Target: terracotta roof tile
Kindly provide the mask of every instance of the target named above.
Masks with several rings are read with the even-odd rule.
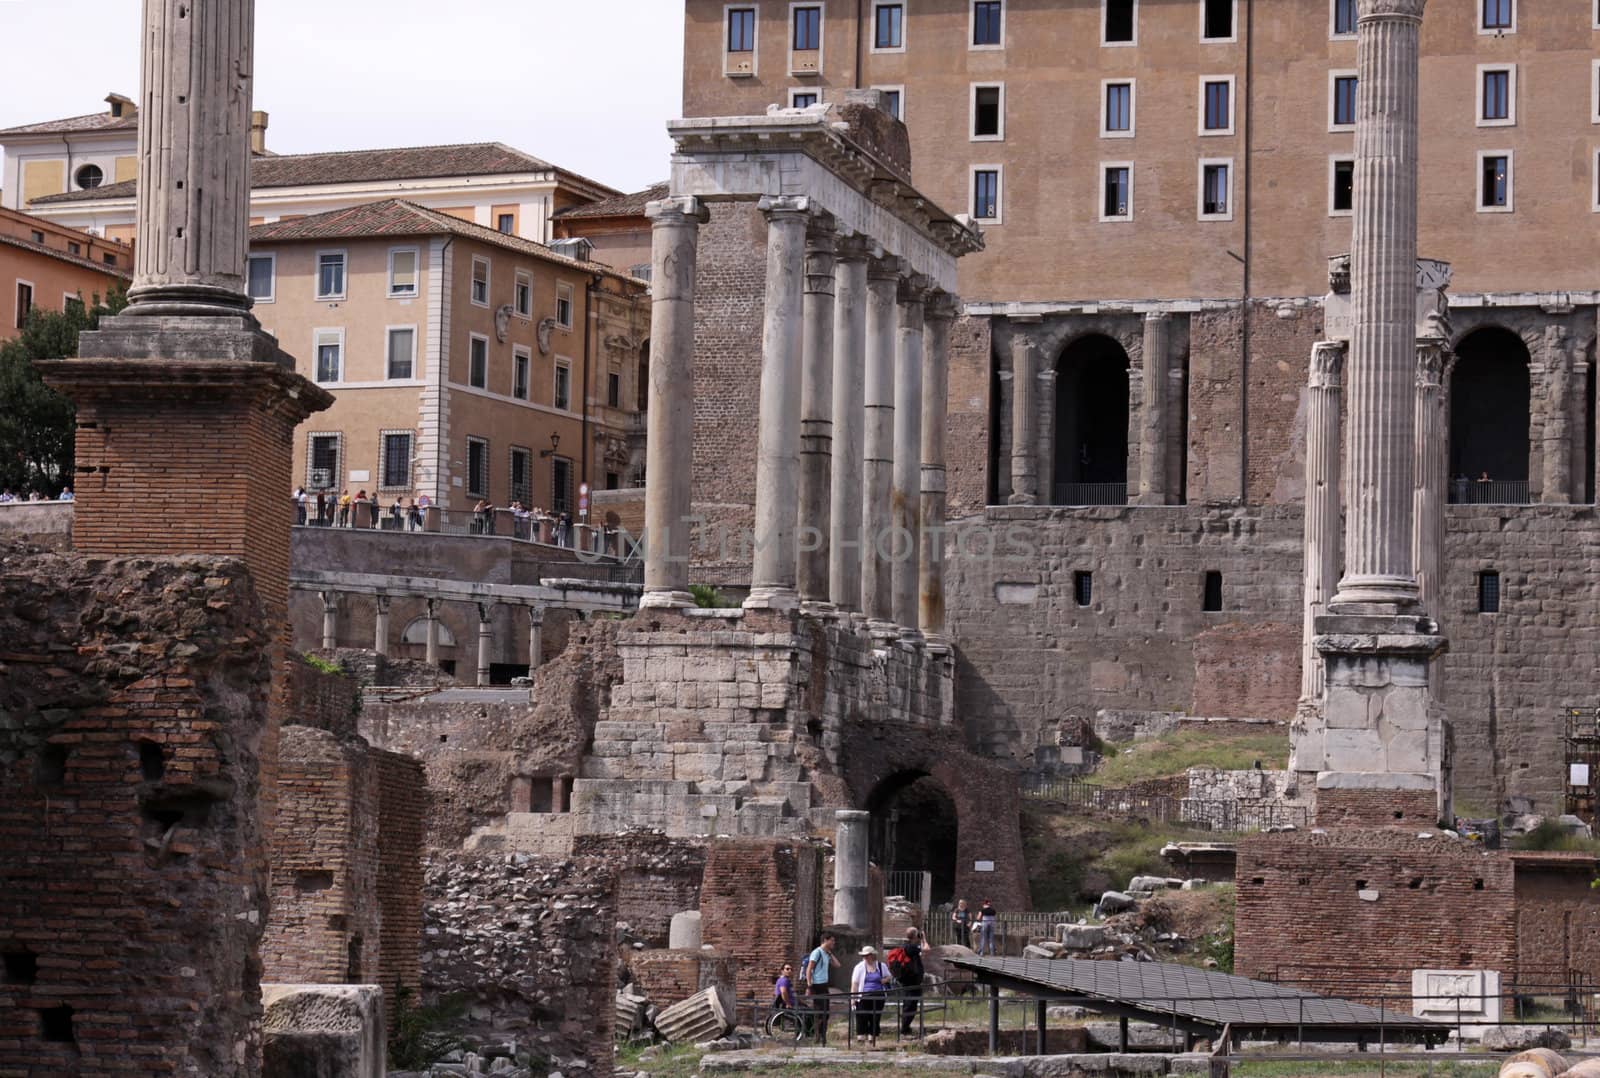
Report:
[[[16,136],[90,132],[94,131],[137,130],[137,116],[112,117],[107,110],[98,113],[14,127],[0,131],[0,140]]]
[[[567,220],[578,218],[618,217],[642,217],[647,203],[667,197],[670,187],[669,183],[661,182],[637,192],[580,206],[564,208],[553,215],[557,219]]]
[[[88,269],[126,281],[131,279],[130,274],[119,266],[113,266],[97,262],[90,259],[15,236],[0,234],[0,244],[18,248],[41,254],[78,267]]]

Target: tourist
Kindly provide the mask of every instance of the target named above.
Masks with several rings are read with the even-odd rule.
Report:
[[[306,523],[306,493],[303,487],[297,486],[292,495],[292,500],[294,504],[296,513],[296,524],[303,527]]]
[[[881,1028],[881,1017],[886,1003],[887,991],[893,980],[886,966],[879,961],[877,949],[867,944],[858,952],[862,959],[852,972],[851,993],[855,997],[856,1033],[867,1040],[869,1047],[875,1047]]]
[[[562,512],[559,516],[557,528],[558,530],[557,545],[568,548],[571,544],[571,524],[570,517],[566,512]]]
[[[389,510],[391,520],[390,529],[399,531],[403,529],[404,505],[405,498],[397,495]]]
[[[830,932],[823,932],[819,945],[803,961],[801,975],[808,995],[813,1016],[813,1031],[818,1043],[825,1044],[830,1013],[830,982],[836,944],[836,935]]]
[[[779,976],[774,985],[772,1006],[778,1010],[796,1010],[796,1005],[792,979],[793,965],[785,962],[781,968]]]
[[[341,492],[338,502],[338,526],[343,527],[349,526],[351,511],[351,501],[348,488]]]
[[[476,534],[487,535],[493,533],[493,515],[494,511],[492,503],[486,498],[482,498],[477,503],[474,509],[474,530]]]
[[[36,490],[31,492],[28,498],[28,502],[41,502],[44,500],[43,495],[38,491]]]
[[[423,501],[426,497],[419,492],[417,496],[412,499],[408,512],[408,525],[412,531],[421,531],[423,527]]]
[[[971,929],[974,918],[966,900],[961,898],[951,916],[957,943],[970,949],[971,945]]]
[[[0,504],[4,504],[14,502],[16,499],[14,494],[8,489],[0,491]]]
[[[327,527],[332,519],[333,507],[332,496],[327,490],[320,490],[317,495],[316,501],[317,511],[317,525]]]
[[[356,506],[368,504],[367,492],[363,489],[358,491],[357,495],[351,504],[351,509],[349,515],[349,523],[351,527],[357,526],[360,519],[360,515],[356,510]]]
[[[907,930],[904,944],[895,950],[904,956],[899,968],[891,962],[889,971],[902,990],[901,1034],[911,1036],[922,992],[921,987],[925,973],[922,956],[923,937],[919,929],[912,927]]]
[[[997,925],[997,911],[988,899],[984,899],[979,911],[979,929],[980,945],[977,952],[981,955],[995,955],[995,940]]]
[[[58,497],[57,501],[67,502],[71,502],[75,500],[75,496],[70,486],[63,488]]]

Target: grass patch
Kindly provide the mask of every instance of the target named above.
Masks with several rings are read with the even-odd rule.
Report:
[[[617,1069],[629,1071],[647,1071],[655,1078],[691,1078],[698,1073],[700,1060],[704,1053],[690,1045],[676,1045],[639,1043],[620,1046],[616,1058]]]
[[[1600,852],[1600,842],[1571,833],[1554,820],[1544,819],[1534,829],[1514,840],[1512,847],[1517,850],[1594,853]]]
[[[1387,1062],[1381,1066],[1377,1061],[1249,1061],[1232,1064],[1231,1073],[1237,1078],[1306,1078],[1310,1076],[1339,1076],[1343,1078],[1414,1078],[1492,1078],[1501,1060],[1495,1059],[1474,1063],[1463,1061],[1446,1061]]]
[[[1137,820],[1097,818],[1059,804],[1030,800],[1023,803],[1022,828],[1033,909],[1085,912],[1106,890],[1125,888],[1132,877],[1139,875],[1170,876],[1172,867],[1159,855],[1163,846],[1172,841],[1214,841],[1214,832],[1163,824],[1150,824]]]
[[[1264,769],[1281,769],[1287,766],[1289,738],[1286,730],[1279,727],[1187,725],[1148,741],[1119,745],[1116,754],[1105,759],[1092,777],[1095,783],[1109,787],[1120,787],[1147,780],[1184,775],[1191,767],[1209,767],[1225,770],[1247,770],[1258,761]]]

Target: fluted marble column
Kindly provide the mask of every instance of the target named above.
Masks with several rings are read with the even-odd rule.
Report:
[[[936,293],[926,302],[924,313],[921,454],[921,521],[919,571],[919,625],[930,651],[946,652],[950,647],[945,633],[944,558],[947,487],[946,482],[946,435],[948,407],[949,334],[958,310],[955,298],[946,293]]]
[[[1420,602],[1427,613],[1436,618],[1442,613],[1448,437],[1447,384],[1446,367],[1449,357],[1448,342],[1438,338],[1422,338],[1416,344],[1415,438],[1414,535],[1413,556],[1416,568]]]
[[[492,625],[493,603],[476,603],[478,618],[476,685],[487,686],[491,681]]]
[[[254,0],[145,0],[138,148],[139,163],[138,238],[128,314],[181,315],[237,314],[252,306],[243,282],[248,241],[250,111],[253,77]]]
[[[1029,505],[1037,504],[1037,437],[1035,400],[1036,350],[1032,339],[1018,327],[1014,326],[1011,344],[1012,364],[1012,445],[1011,464],[1012,492],[1009,499],[1010,504]]]
[[[1036,370],[1035,381],[1036,442],[1036,490],[1039,504],[1055,505],[1056,428],[1058,371],[1053,368]]]
[[[1337,582],[1340,564],[1341,468],[1341,402],[1345,344],[1325,340],[1314,345],[1309,374],[1306,435],[1304,549],[1304,576],[1301,705],[1319,701],[1323,682],[1323,660],[1314,647],[1315,619],[1327,612],[1327,606]]]
[[[648,203],[645,213],[652,223],[651,350],[649,370],[646,459],[644,590],[640,607],[682,608],[695,605],[688,590],[694,409],[693,370],[695,276],[699,226],[709,219],[706,209],[694,197],[676,196]]]
[[[920,639],[918,590],[920,575],[920,495],[925,281],[912,277],[901,285],[896,352],[892,523],[893,531],[890,546],[892,566],[893,616],[903,638]]]
[[[836,610],[862,610],[862,547],[864,386],[866,364],[869,243],[861,236],[840,239],[835,264],[836,290],[834,309],[834,357],[832,414],[833,430],[830,492],[829,597]]]
[[[1143,321],[1140,455],[1137,497],[1133,501],[1140,505],[1164,505],[1168,502],[1166,476],[1166,441],[1167,435],[1166,404],[1171,333],[1171,315],[1153,311],[1146,314]]]
[[[374,636],[374,651],[381,656],[388,656],[390,597],[383,595],[378,595],[374,597],[375,613]]]
[[[1424,0],[1358,0],[1358,83],[1351,291],[1353,322],[1349,359],[1349,420],[1345,572],[1334,601],[1372,610],[1409,609],[1417,602],[1417,586],[1412,563],[1418,154],[1418,46]]]
[[[809,200],[803,197],[763,197],[758,204],[767,221],[767,249],[756,476],[753,571],[750,593],[744,604],[747,609],[790,609],[797,605],[796,578],[796,534],[799,485],[799,402],[802,379],[802,302],[806,229],[810,215]]]
[[[864,392],[864,414],[861,602],[863,612],[876,629],[889,632],[893,626],[892,570],[890,560],[892,538],[891,507],[894,451],[895,347],[899,259],[885,258],[869,264]]]
[[[1575,380],[1572,376],[1572,357],[1567,347],[1566,332],[1561,326],[1546,327],[1542,344],[1542,364],[1545,370],[1546,390],[1544,405],[1543,468],[1541,502],[1549,504],[1569,504],[1572,500],[1571,398]]]
[[[806,236],[803,308],[803,349],[800,439],[800,475],[797,582],[800,600],[812,609],[830,609],[831,472],[835,301],[835,232],[832,219],[820,215],[812,220]]]

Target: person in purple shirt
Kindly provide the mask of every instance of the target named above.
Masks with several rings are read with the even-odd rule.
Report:
[[[857,1035],[867,1039],[869,1047],[875,1047],[881,1028],[881,1019],[887,996],[887,992],[893,981],[887,966],[879,960],[877,950],[868,944],[860,949],[861,961],[852,972],[851,991],[856,998],[855,1005],[857,1025]]]
[[[791,963],[784,963],[774,986],[773,1006],[777,1009],[791,1010],[795,1008],[795,1000],[791,977],[793,971]]]

